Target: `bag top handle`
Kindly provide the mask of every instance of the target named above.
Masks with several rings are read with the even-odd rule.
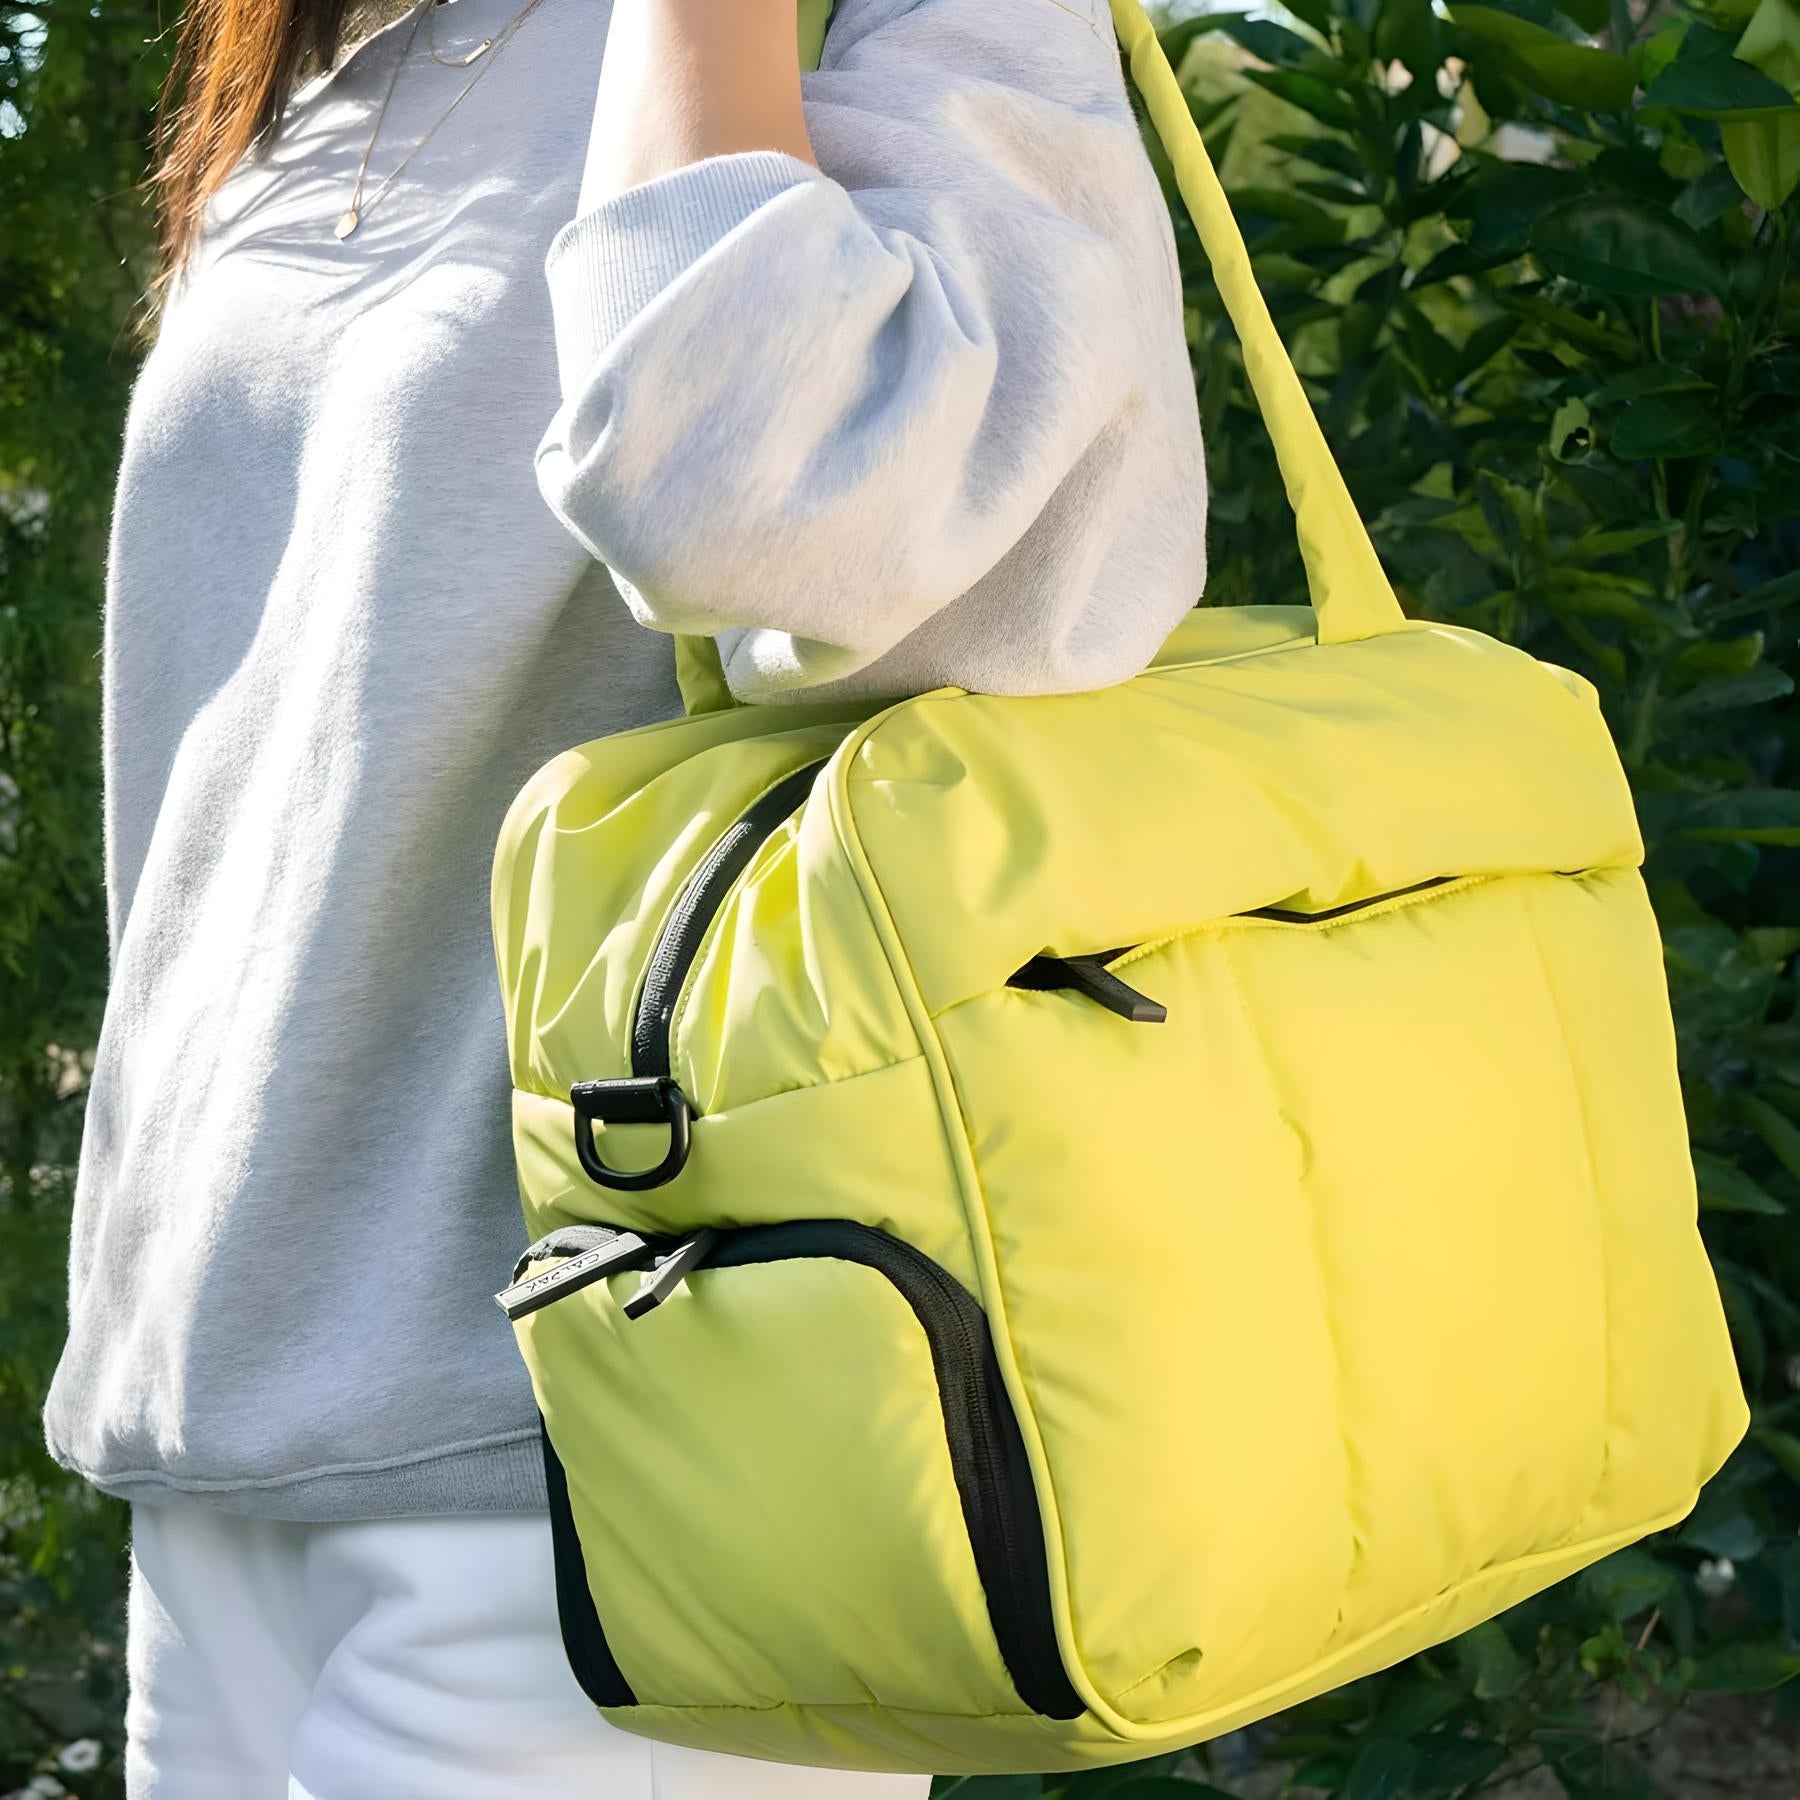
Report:
[[[1176,182],[1200,238],[1226,311],[1239,337],[1252,390],[1271,437],[1296,526],[1320,643],[1351,641],[1392,631],[1405,624],[1400,607],[1255,280],[1249,255],[1184,94],[1152,23],[1138,0],[1109,0],[1113,25],[1149,119],[1172,163]],[[677,682],[690,715],[736,705],[725,680],[716,644],[711,638],[676,637]],[[803,70],[817,68],[834,0],[798,0],[799,57]]]

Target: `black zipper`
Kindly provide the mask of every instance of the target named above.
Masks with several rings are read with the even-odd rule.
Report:
[[[1078,1717],[1086,1707],[1068,1679],[1056,1638],[1044,1538],[1028,1459],[980,1304],[950,1273],[922,1252],[896,1237],[852,1220],[818,1219],[718,1230],[691,1267],[738,1267],[820,1256],[857,1263],[884,1275],[905,1298],[927,1337],[938,1387],[950,1457],[971,1547],[1000,1654],[1022,1701],[1036,1713],[1062,1719]],[[585,1577],[560,1468],[548,1483],[559,1568],[567,1563],[576,1575],[557,1581],[565,1647],[581,1685],[598,1706],[637,1704],[607,1645]],[[545,1432],[546,1469],[556,1456]]]
[[[1121,1017],[1136,1023],[1161,1023],[1167,1018],[1165,1007],[1129,984],[1106,965],[1143,946],[1128,945],[1084,954],[1063,956],[1046,953],[1033,957],[1008,978],[1007,986],[1030,990],[1063,990],[1076,992]],[[1457,880],[1456,876],[1440,875],[1397,889],[1314,912],[1301,911],[1271,906],[1249,909],[1231,916],[1268,918],[1290,923],[1314,923],[1343,916],[1406,895]]]
[[[1338,917],[1408,894],[1425,890],[1459,879],[1450,875],[1440,875],[1376,895],[1313,912],[1292,910],[1272,906],[1250,909],[1236,916],[1270,918],[1295,923],[1313,923]]]
[[[799,808],[828,757],[799,768],[762,794],[717,840],[683,888],[651,954],[634,1017],[631,1044],[631,1060],[634,1076],[668,1078],[671,1074],[670,1026],[680,992],[706,931],[736,881],[761,845]]]
[[[798,768],[763,793],[715,842],[684,885],[653,946],[633,1017],[629,1050],[632,1075],[577,1081],[569,1090],[576,1155],[583,1170],[596,1184],[619,1191],[644,1191],[674,1180],[684,1168],[691,1146],[690,1126],[696,1110],[672,1075],[670,1033],[675,1006],[706,931],[737,880],[762,844],[803,803],[827,757]],[[594,1139],[594,1122],[609,1124],[662,1123],[669,1133],[663,1159],[648,1169],[624,1170],[606,1164]]]

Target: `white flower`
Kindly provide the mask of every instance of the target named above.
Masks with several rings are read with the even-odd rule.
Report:
[[[82,1773],[91,1771],[98,1767],[103,1752],[98,1741],[90,1738],[82,1738],[74,1741],[64,1747],[57,1758],[58,1766],[67,1772]]]
[[[1732,1559],[1722,1557],[1703,1562],[1696,1574],[1696,1584],[1707,1598],[1718,1598],[1730,1590],[1735,1583],[1736,1573]]]
[[[1784,1371],[1788,1386],[1800,1392],[1800,1355],[1789,1357],[1785,1364]]]
[[[25,1795],[32,1797],[44,1796],[46,1800],[53,1800],[67,1794],[67,1789],[54,1775],[46,1773],[35,1776],[23,1791]]]

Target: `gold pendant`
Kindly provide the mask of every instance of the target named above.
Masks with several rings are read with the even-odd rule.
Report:
[[[347,238],[358,229],[360,222],[359,211],[354,207],[345,211],[335,226],[335,235],[340,241]]]

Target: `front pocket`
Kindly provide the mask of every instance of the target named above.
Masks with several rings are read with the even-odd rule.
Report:
[[[1007,978],[1007,987],[1031,991],[1065,991],[1074,993],[1133,1023],[1165,1023],[1167,1007],[1123,980],[1118,971],[1196,931],[1264,920],[1316,929],[1352,915],[1388,910],[1439,889],[1462,887],[1494,877],[1437,875],[1406,886],[1311,912],[1272,906],[1251,909],[1145,942],[1086,953],[1062,955],[1046,952],[1033,957]]]
[[[771,1704],[868,1697],[943,1712],[1017,1706],[1060,1719],[1085,1711],[1063,1668],[1052,1613],[1044,1539],[1030,1467],[980,1304],[950,1273],[902,1239],[851,1220],[820,1219],[717,1231],[687,1275],[680,1300],[628,1319],[622,1303],[653,1271],[582,1291],[532,1314],[522,1328],[581,1340],[527,1347],[547,1413],[543,1437],[564,1641],[576,1676],[596,1705],[708,1704],[707,1687],[763,1693]],[[648,1581],[618,1557],[658,1558],[664,1574]],[[660,1527],[633,1550],[633,1518]],[[570,1383],[604,1383],[581,1404]]]
[[[1500,1561],[1567,1540],[1602,1470],[1606,1277],[1579,1100],[1531,924],[1532,907],[1591,908],[1586,881],[1480,874],[1379,898],[1336,916],[1231,915],[1106,963],[1167,1006],[1167,1023],[1138,1029],[1074,995],[989,992],[936,1019],[995,1242],[1005,1248],[1006,1330],[1033,1387],[1035,1423],[1071,1538],[1068,1566],[1085,1682],[1129,1719],[1160,1724],[1260,1690]],[[1130,1195],[1096,1229],[1096,1198]],[[1018,1094],[1031,1095],[1031,1130],[1016,1128]]]

